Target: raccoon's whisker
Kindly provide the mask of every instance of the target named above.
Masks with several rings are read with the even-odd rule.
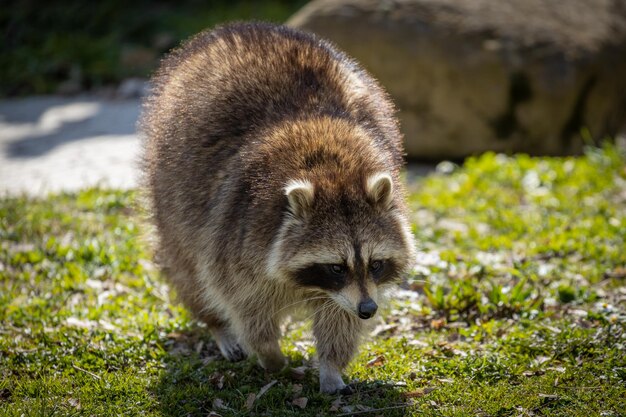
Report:
[[[313,313],[303,319],[303,321],[307,321],[317,314],[323,310],[331,307],[333,302],[331,301],[333,300],[328,297],[327,296],[328,300],[323,303],[322,305],[315,309]]]
[[[343,313],[347,313],[345,309],[339,305],[337,304],[335,305],[334,305],[331,311],[332,311],[332,320],[341,320],[341,314]]]
[[[326,296],[315,296],[317,297],[312,297],[294,302],[287,305],[272,313],[274,314],[271,315],[275,316],[286,309],[295,305],[314,300],[321,299],[326,299],[330,297]]]
[[[340,309],[356,317],[358,317],[355,311],[351,309],[344,308]],[[347,305],[350,305],[351,303],[349,299],[344,295],[340,293],[337,294],[345,301]]]
[[[332,322],[336,320],[338,315],[339,315],[340,307],[335,304],[337,303],[333,303],[327,306],[326,307],[325,313],[329,319],[326,319]]]
[[[324,303],[310,315],[304,320],[307,320],[316,314],[324,310],[324,314],[327,315],[327,320],[332,321],[336,320],[341,318],[339,316],[343,308],[338,305],[332,298],[328,298],[330,299]]]

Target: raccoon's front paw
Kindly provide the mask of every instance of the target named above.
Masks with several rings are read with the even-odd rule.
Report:
[[[320,363],[320,367],[319,371],[320,375],[320,392],[328,394],[333,394],[337,393],[348,394],[352,393],[352,391],[343,381],[340,371],[333,367],[333,366]]]
[[[232,362],[238,362],[243,360],[247,358],[247,355],[243,348],[238,344],[236,344],[227,346],[225,349],[220,348],[222,355],[228,360]]]
[[[216,342],[220,351],[226,360],[233,362],[237,362],[245,359],[247,356],[246,352],[231,334],[223,331],[213,331],[213,335]]]
[[[287,360],[285,356],[281,353],[269,355],[258,355],[259,363],[264,369],[270,372],[278,372],[282,370],[287,364]]]

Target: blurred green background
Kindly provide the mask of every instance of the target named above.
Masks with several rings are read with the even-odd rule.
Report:
[[[25,0],[4,2],[0,10],[0,25],[3,40],[0,44],[0,96],[15,96],[54,93],[72,93],[87,89],[97,89],[113,85],[128,77],[147,77],[154,68],[162,54],[193,34],[223,21],[253,19],[282,22],[303,5],[306,0],[275,0],[253,1],[229,0],[206,0],[154,1],[146,0],[128,1],[120,0],[98,1],[46,1]]]

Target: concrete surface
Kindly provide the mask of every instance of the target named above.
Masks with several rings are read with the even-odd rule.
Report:
[[[136,186],[139,143],[135,130],[140,104],[140,99],[103,100],[92,97],[65,98],[51,96],[6,100],[0,101],[0,194],[17,194],[44,195],[49,192],[71,191],[86,187],[98,185],[123,188]]]
[[[136,132],[136,124],[140,109],[140,99],[105,99],[88,96],[74,98],[47,96],[5,100],[0,100],[0,195],[14,195],[23,193],[34,196],[43,196],[50,192],[73,191],[92,186],[100,186],[126,189],[137,186],[140,145]],[[407,177],[409,182],[435,169],[433,164],[410,164]]]

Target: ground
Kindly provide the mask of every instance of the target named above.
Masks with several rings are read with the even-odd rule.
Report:
[[[252,359],[235,364],[222,361],[210,336],[176,301],[151,261],[146,223],[135,190],[91,189],[42,197],[3,197],[0,206],[0,415],[118,415],[178,416],[237,415],[620,416],[626,404],[626,155],[613,145],[588,149],[584,156],[568,158],[537,158],[488,154],[467,160],[463,167],[443,162],[433,174],[410,181],[409,199],[419,252],[414,270],[393,297],[393,301],[345,374],[357,391],[352,396],[319,395],[309,324],[295,321],[286,324],[283,350],[290,358],[290,369],[276,375],[264,373]]]
[[[136,187],[140,147],[136,126],[140,110],[140,98],[134,98],[106,100],[92,95],[85,95],[80,97],[45,96],[0,100],[0,195],[26,193],[33,196],[45,195],[50,192],[75,191],[95,186],[125,189]]]

